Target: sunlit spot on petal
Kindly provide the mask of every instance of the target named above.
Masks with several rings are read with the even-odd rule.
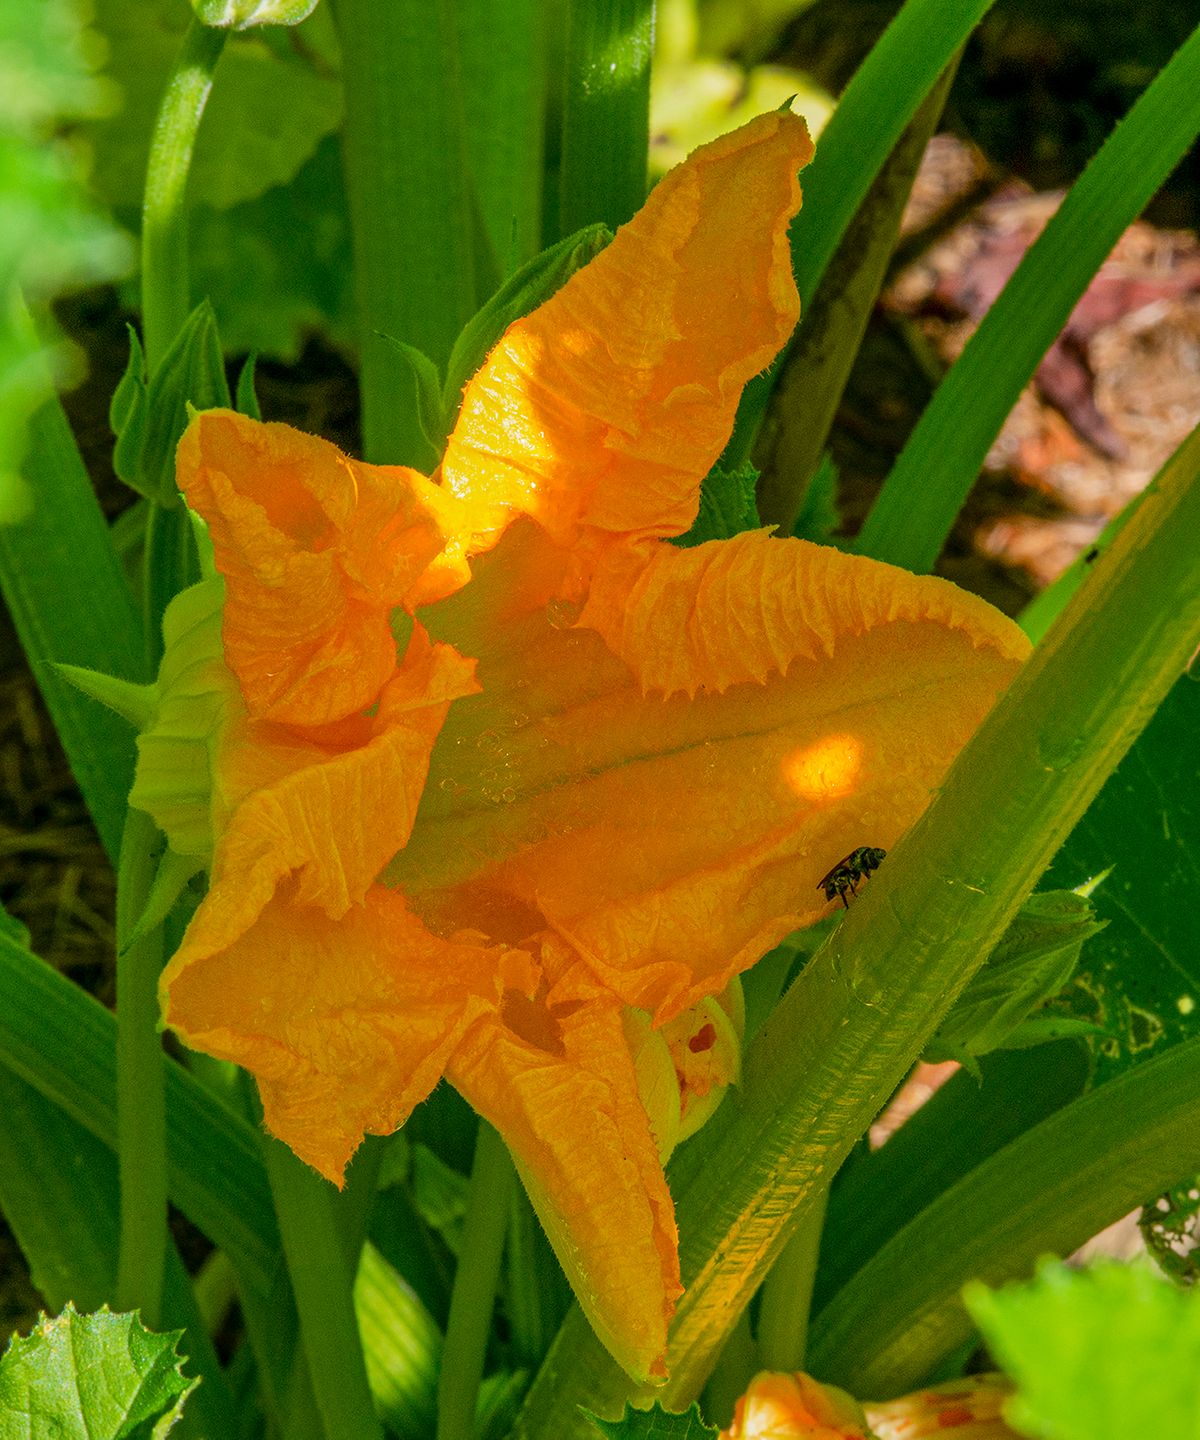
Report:
[[[863,746],[855,735],[841,733],[826,736],[815,743],[786,755],[782,764],[784,778],[793,791],[802,798],[820,803],[843,798],[854,790],[860,773]]]

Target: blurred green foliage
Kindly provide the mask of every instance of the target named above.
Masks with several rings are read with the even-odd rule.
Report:
[[[113,88],[94,74],[99,49],[95,33],[85,28],[74,0],[45,0],[39,5],[10,4],[0,8],[0,260],[0,521],[20,515],[28,502],[17,472],[24,450],[25,421],[48,391],[48,370],[21,296],[35,306],[63,289],[109,277],[121,269],[130,255],[127,243],[89,197],[84,186],[85,152],[64,133],[71,122],[102,113],[113,104]]]

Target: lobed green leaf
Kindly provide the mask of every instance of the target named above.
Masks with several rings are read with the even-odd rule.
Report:
[[[1063,1440],[1127,1440],[1131,1436],[1153,1436],[1157,1440],[1196,1440],[1200,1435],[1200,1294],[1172,1286],[1145,1266],[1104,1263],[1080,1272],[1048,1261],[1030,1284],[991,1291],[976,1283],[968,1288],[964,1299],[996,1356],[1019,1387],[1008,1413],[1024,1432]]]
[[[176,1348],[181,1333],[158,1335],[144,1328],[135,1314],[111,1314],[106,1308],[95,1314],[79,1314],[71,1304],[55,1319],[44,1318],[30,1336],[16,1339],[0,1362],[0,1435],[6,1440],[157,1440],[172,1428],[197,1381],[183,1377]]]

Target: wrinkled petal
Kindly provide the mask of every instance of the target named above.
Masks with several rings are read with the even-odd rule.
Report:
[[[928,1437],[942,1437],[946,1440],[1018,1440],[1018,1434],[1005,1423],[1002,1410],[1013,1392],[1012,1384],[1001,1374],[964,1377],[939,1384],[889,1402],[866,1404],[864,1408],[872,1429],[881,1440],[924,1440]]]
[[[413,470],[353,462],[330,443],[280,424],[261,424],[229,411],[209,410],[198,415],[185,432],[178,450],[178,480],[190,504],[207,521],[219,569],[226,579],[225,652],[252,716],[308,726],[340,719],[372,703],[394,668],[396,647],[390,627],[391,610],[431,585],[427,571],[444,564],[447,539],[460,525],[459,509],[444,492]]]
[[[828,912],[819,881],[843,856],[863,845],[888,849],[925,809],[945,770],[1013,675],[1028,645],[1011,621],[947,584],[809,545],[750,535],[745,543],[719,542],[735,555],[715,587],[703,553],[657,546],[677,596],[688,573],[711,638],[687,623],[676,597],[665,607],[658,587],[639,588],[644,555],[623,608],[615,597],[616,566],[600,573],[604,602],[583,612],[622,617],[610,647],[595,629],[556,625],[553,605],[511,617],[491,636],[476,622],[481,693],[455,705],[431,759],[430,779],[411,841],[385,874],[438,929],[471,925],[515,943],[547,924],[615,995],[664,1019],[720,988],[790,931]],[[507,549],[525,544],[517,526],[477,568],[504,568]],[[667,665],[676,694],[643,692],[657,662]],[[677,623],[687,667],[670,671],[668,634]]]
[[[845,1392],[818,1382],[803,1372],[789,1373],[764,1371],[757,1374],[737,1404],[731,1427],[721,1432],[720,1440],[868,1440],[868,1427],[862,1408]]]
[[[433,744],[453,700],[475,690],[474,665],[443,644],[431,646],[421,627],[415,627],[402,666],[387,685],[373,714],[320,729],[301,730],[248,718],[230,678],[216,691],[224,707],[205,759],[215,829],[220,835],[209,891],[188,932],[190,943],[201,943],[211,952],[236,941],[257,919],[282,883],[291,880],[297,903],[317,906],[333,920],[361,900],[389,857],[406,842],[413,825]],[[139,742],[144,760],[130,801],[150,811],[171,836],[170,763],[186,761],[200,742],[180,739],[185,701],[172,705],[169,691],[157,721]],[[208,714],[212,694],[200,693],[197,724]]]
[[[787,225],[801,202],[797,174],[813,150],[802,120],[774,112],[701,148],[660,182],[641,211],[619,231],[612,244],[531,315],[512,325],[468,387],[441,468],[448,489],[480,507],[479,528],[502,529],[510,509],[527,512],[563,541],[584,525],[612,535],[675,535],[686,531],[696,515],[700,482],[725,445],[743,384],[770,361],[789,334],[799,313],[787,241]]]
[[[794,661],[831,658],[843,640],[896,621],[926,622],[969,633],[972,645],[988,645],[1006,659],[1024,660],[1030,646],[1021,631],[988,603],[936,577],[918,577],[897,568],[796,539],[779,539],[759,530],[686,549],[660,544],[609,550],[594,578],[579,624],[599,631],[613,652],[628,663],[643,690],[694,696],[699,690],[723,692],[732,685],[784,673]]]
[[[487,1014],[467,1035],[450,1062],[448,1077],[473,1107],[500,1131],[514,1156],[529,1196],[587,1317],[601,1340],[627,1372],[639,1378],[662,1374],[667,1323],[680,1289],[673,1209],[637,1084],[617,1005],[604,998],[574,1008],[510,1002],[501,1019]]]
[[[393,892],[377,889],[336,922],[286,896],[275,897],[243,936],[215,950],[208,946],[203,907],[161,980],[164,1019],[187,1044],[246,1067],[258,1080],[267,1128],[323,1175],[339,1184],[346,1164],[365,1133],[390,1134],[432,1089],[459,1039],[488,1007],[495,1008],[506,985],[527,988],[534,982],[529,956],[482,944],[448,942],[430,934]]]

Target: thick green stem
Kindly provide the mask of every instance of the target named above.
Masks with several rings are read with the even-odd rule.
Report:
[[[1080,593],[956,762],[928,812],[896,847],[828,943],[805,969],[746,1053],[741,1105],[723,1108],[671,1169],[686,1290],[671,1331],[667,1360],[671,1378],[658,1397],[676,1408],[698,1394],[719,1346],[784,1245],[819,1202],[841,1161],[917,1056],[953,1000],[999,939],[1026,895],[1189,660],[1200,634],[1200,569],[1195,560],[1195,535],[1200,532],[1200,440],[1162,476]],[[572,1313],[527,1400],[518,1434],[545,1440],[587,1435],[576,1406],[612,1415],[635,1390]]]
[[[143,337],[148,372],[153,375],[186,319],[190,310],[187,187],[196,138],[228,31],[191,20],[161,101],[151,141],[143,202],[141,272]],[[144,549],[144,624],[146,656],[152,672],[161,654],[161,617],[170,599],[198,576],[190,524],[183,506],[164,507],[150,506]]]
[[[775,1263],[762,1288],[757,1338],[761,1368],[784,1371],[804,1369],[811,1304],[828,1194],[827,1190],[811,1207]]]
[[[167,1244],[167,1180],[164,1059],[158,1031],[157,983],[162,962],[161,927],[127,943],[147,899],[156,869],[152,848],[158,833],[151,818],[141,811],[129,809],[123,836],[118,877],[117,916],[117,1123],[120,1190],[120,1230],[117,1289],[118,1308],[140,1311],[144,1322],[153,1329],[160,1325],[163,1278]]]
[[[472,219],[453,5],[442,0],[336,0],[335,13],[342,50],[346,108],[343,148],[352,229],[361,354],[361,385],[364,455],[376,463],[418,463],[424,451],[413,370],[391,341],[414,345],[443,369],[457,334],[475,309]]]
[[[569,6],[560,178],[559,229],[563,237],[589,224],[601,221],[614,231],[640,208],[646,197],[649,132],[650,65],[653,48],[654,0],[572,0]]]
[[[437,1440],[473,1440],[476,1404],[483,1369],[515,1177],[512,1162],[501,1138],[490,1125],[480,1123],[458,1265],[453,1289],[438,1389]]]
[[[151,142],[143,204],[141,275],[144,346],[149,371],[152,375],[190,311],[186,190],[197,133],[228,32],[191,20],[161,102]]]
[[[329,1440],[383,1440],[383,1431],[373,1408],[353,1300],[352,1277],[348,1265],[332,1187],[295,1157],[282,1143],[264,1136],[263,1150],[299,1316],[301,1337],[315,1399]]]

